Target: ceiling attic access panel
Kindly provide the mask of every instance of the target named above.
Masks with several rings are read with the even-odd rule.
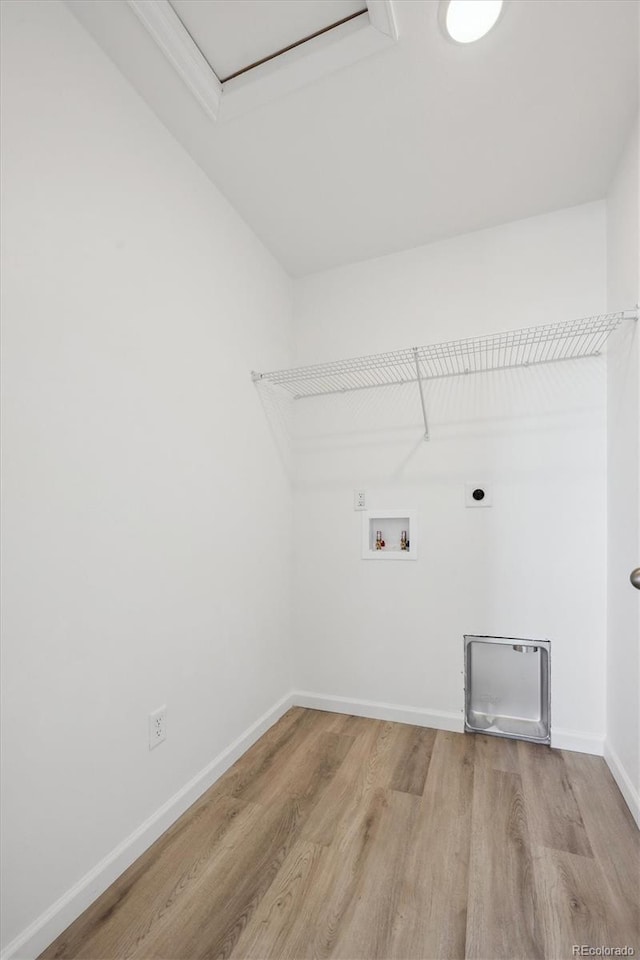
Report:
[[[281,55],[285,52],[350,20],[367,14],[366,0],[317,0],[313,2],[293,3],[289,0],[235,0],[231,3],[196,0],[171,0],[171,5],[219,79],[223,84],[229,80]]]
[[[233,118],[275,100],[383,49],[398,39],[392,0],[308,0],[304,3],[293,3],[289,0],[127,0],[128,5],[211,120],[217,121]]]

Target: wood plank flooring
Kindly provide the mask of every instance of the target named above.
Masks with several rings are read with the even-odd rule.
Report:
[[[216,958],[380,960],[571,958],[574,945],[632,947],[640,955],[640,835],[604,762],[598,758],[482,735],[463,735],[294,707],[40,956],[86,960],[209,960]]]

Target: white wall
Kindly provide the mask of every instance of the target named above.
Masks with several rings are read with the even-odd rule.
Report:
[[[640,342],[636,324],[626,324],[608,358],[608,591],[607,734],[606,755],[616,779],[640,823],[640,596],[629,582],[630,571],[640,564],[640,480],[639,457],[640,395],[639,385]],[[640,301],[639,197],[638,131],[636,126],[630,138],[611,187],[607,202],[608,303],[610,310],[629,309]]]
[[[297,403],[295,671],[290,670],[291,495],[283,455],[281,409],[256,393],[247,370],[282,367],[292,362],[291,285],[284,273],[58,1],[3,2],[3,577],[3,943],[11,942],[291,688],[424,710],[437,722],[459,724],[462,716],[462,634],[476,632],[552,637],[553,726],[561,745],[598,750],[605,731],[605,365],[602,359],[430,384],[427,393],[433,440],[423,444],[417,390],[412,386]],[[294,284],[298,363],[311,362],[591,314],[605,309],[605,204],[594,203],[307,278]],[[360,515],[352,510],[354,487],[365,487],[370,507],[417,507],[420,517],[420,559],[414,564],[377,564],[360,560]],[[615,511],[637,481],[637,419],[617,420],[623,391],[609,362],[611,501],[610,572],[639,541],[627,536],[632,509]],[[627,214],[634,169],[630,153],[608,203],[610,307],[628,306],[638,275],[620,267],[634,227]],[[624,608],[609,604],[609,664],[613,693],[627,680],[637,614],[625,586]],[[609,745],[634,781],[633,699],[609,695]],[[165,702],[168,707],[169,740],[151,754],[147,748],[147,713]],[[466,511],[461,496],[466,479],[494,484],[495,507]],[[633,370],[624,383],[637,403],[637,341]]]
[[[423,443],[417,386],[411,385],[296,402],[298,469],[296,488],[296,685],[320,694],[394,704],[432,713],[432,720],[460,727],[463,701],[462,650],[464,632],[552,638],[552,704],[554,740],[558,745],[600,751],[605,728],[606,522],[605,362],[600,358],[430,383],[427,392],[432,439]],[[594,203],[297,280],[293,301],[300,364],[591,315],[605,310],[605,207]],[[365,487],[370,508],[418,508],[420,520],[420,556],[416,563],[380,563],[360,560],[360,515],[353,510],[353,489]],[[463,506],[463,483],[478,480],[494,484],[495,506],[471,511]]]
[[[291,281],[64,7],[55,0],[3,3],[3,438],[4,442],[3,669],[3,943],[17,936],[290,688],[289,651],[291,489],[248,370],[290,363]],[[168,709],[168,740],[150,754],[147,745],[147,714],[164,703]]]

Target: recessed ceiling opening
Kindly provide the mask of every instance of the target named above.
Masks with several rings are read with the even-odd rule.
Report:
[[[221,83],[239,76],[309,41],[367,13],[366,0],[308,0],[304,3],[293,3],[289,0],[270,0],[269,4],[261,0],[217,0],[205,3],[200,0],[171,0],[171,5]]]

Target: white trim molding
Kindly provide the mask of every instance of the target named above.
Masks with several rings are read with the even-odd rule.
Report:
[[[634,786],[629,776],[620,759],[608,740],[605,740],[604,747],[604,759],[631,813],[640,829],[640,795]]]
[[[291,696],[292,705],[333,712],[350,714],[367,718],[393,721],[455,732],[464,733],[463,711],[445,711],[373,701],[348,698],[306,691],[295,690]],[[604,739],[571,730],[559,730],[555,732],[552,728],[551,747],[599,756],[604,756]]]
[[[394,42],[398,40],[398,33],[394,14],[393,5],[389,0],[368,0],[367,5],[369,19],[372,27],[391,38]]]
[[[462,712],[443,711],[365,700],[347,698],[305,691],[294,691],[291,696],[292,705],[368,718],[392,721],[460,733],[464,732],[464,724]]]
[[[445,711],[296,690],[284,696],[248,728],[94,867],[6,947],[0,955],[0,960],[33,960],[89,906],[140,856],[276,722],[294,705],[308,708],[408,724],[459,733],[464,733],[463,711]],[[640,806],[637,793],[615,753],[608,744],[604,744],[605,759],[635,819],[640,822]],[[574,731],[558,731],[552,734],[552,747],[603,755],[603,741]]]
[[[240,115],[292,92],[341,68],[352,64],[395,43],[398,36],[392,0],[369,0],[366,12],[298,45],[234,78],[221,82],[178,16],[168,0],[126,0],[129,6],[172,66],[212,120],[223,121]]]
[[[551,748],[584,753],[597,756],[603,756],[604,746],[604,738],[597,737],[574,730],[556,729],[552,726],[551,733]]]
[[[126,838],[7,946],[0,955],[0,960],[33,960],[76,919],[208,789],[292,706],[292,696],[288,694],[276,703]]]
[[[222,94],[222,85],[209,64],[173,9],[169,0],[127,0],[129,5],[162,52],[211,119],[217,120]]]

